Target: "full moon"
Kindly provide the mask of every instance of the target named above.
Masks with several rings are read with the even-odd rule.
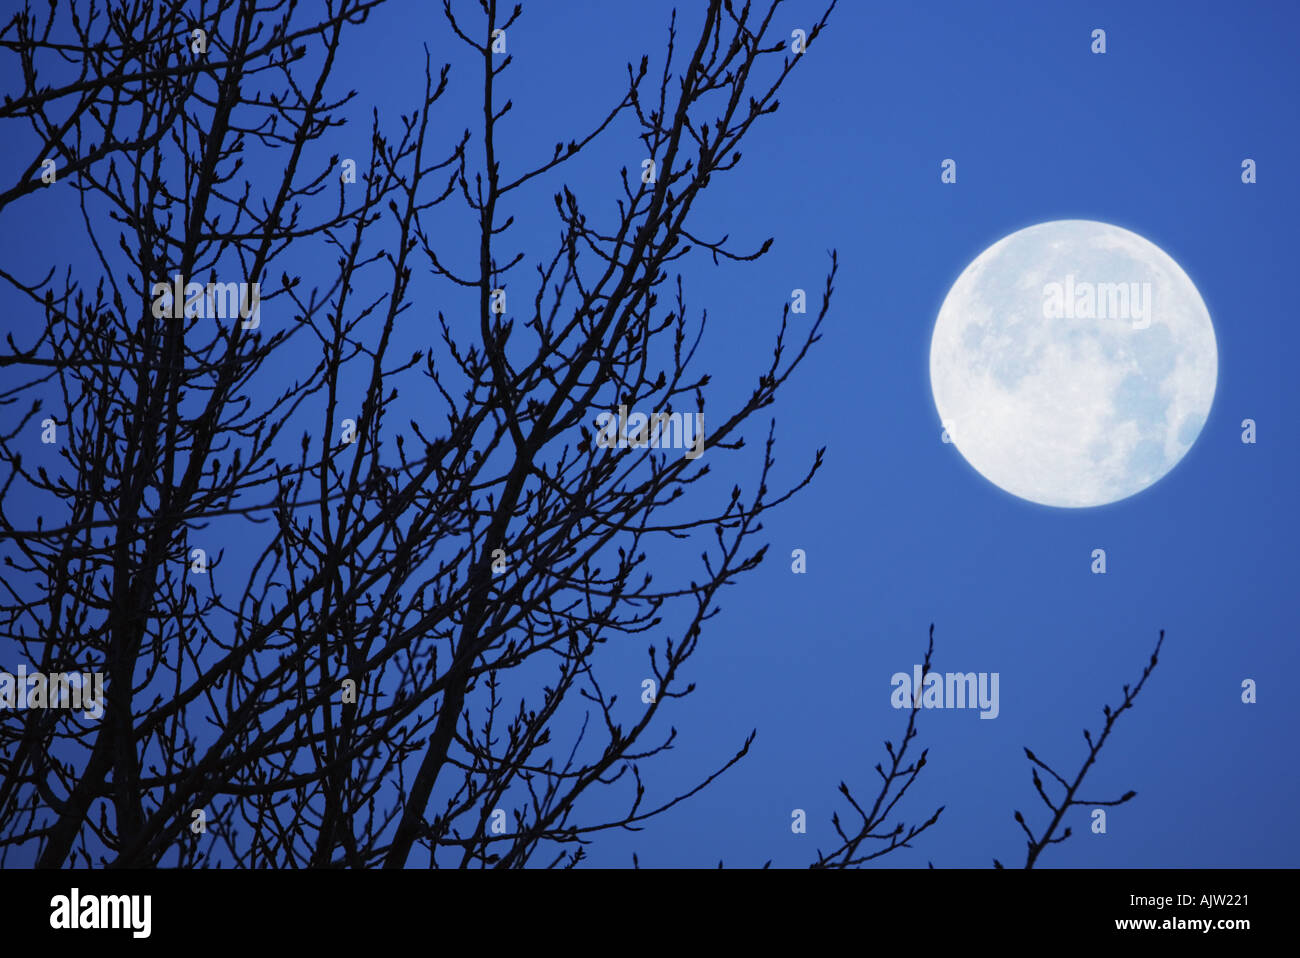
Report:
[[[960,274],[941,306],[933,333],[930,357],[931,386],[945,436],[983,477],[1020,498],[1055,507],[1091,507],[1122,500],[1151,486],[1179,462],[1197,438],[1209,414],[1216,388],[1218,363],[1216,339],[1208,310],[1190,278],[1168,254],[1142,236],[1109,224],[1081,219],[1045,222],[1012,233],[987,248]]]

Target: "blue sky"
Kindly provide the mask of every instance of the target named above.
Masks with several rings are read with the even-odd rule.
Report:
[[[1075,838],[1044,855],[1043,865],[1294,866],[1300,841],[1291,811],[1298,779],[1288,756],[1296,723],[1286,683],[1295,670],[1294,507],[1282,497],[1296,458],[1284,432],[1296,409],[1283,390],[1283,356],[1295,354],[1288,283],[1296,189],[1284,165],[1295,150],[1296,75],[1287,43],[1295,15],[1274,4],[1236,13],[1204,4],[842,4],[784,92],[782,110],[750,139],[742,166],[714,196],[719,234],[777,240],[763,267],[687,268],[688,289],[711,310],[707,359],[742,383],[767,350],[781,303],[795,286],[818,290],[832,246],[843,263],[825,336],[776,406],[784,475],[793,479],[816,446],[828,445],[828,463],[812,490],[766,520],[769,562],[729,593],[694,662],[699,691],[673,719],[683,736],[655,784],[704,772],[756,726],[759,734],[748,760],[644,833],[602,840],[592,860],[617,864],[635,848],[642,863],[802,864],[833,843],[829,822],[841,778],[865,792],[905,716],[889,707],[889,676],[920,661],[930,621],[936,623],[936,669],[1001,672],[1001,716],[990,722],[957,710],[922,712],[920,728],[932,762],[906,803],[914,819],[945,803],[941,825],[890,863],[971,866],[1024,861],[1014,807],[1042,820],[1021,746],[1073,772],[1085,757],[1082,733],[1139,673],[1162,627],[1168,636],[1160,667],[1089,779],[1088,797],[1112,799],[1133,787],[1139,798],[1111,812],[1106,835],[1091,835],[1085,810],[1072,812]],[[1174,257],[1196,283],[1214,321],[1221,362],[1215,403],[1200,439],[1167,477],[1131,499],[1094,509],[1058,510],[1018,500],[985,481],[941,437],[928,382],[928,343],[940,303],[962,268],[999,237],[1036,222],[1068,218],[1100,219],[1140,233]],[[549,23],[527,15],[511,39],[519,70],[531,73],[518,125],[548,129],[603,102],[583,75],[630,58],[667,17],[650,3],[635,12],[548,10]],[[533,42],[572,53],[531,83]],[[812,4],[791,4],[781,15],[791,30],[812,20]],[[1107,549],[1108,575],[1092,576],[1088,560],[1094,547]],[[940,184],[940,161],[957,159],[958,184]],[[807,549],[808,574],[791,574],[791,549]],[[1241,419],[1257,420],[1260,442],[1241,444]],[[1240,183],[1242,158],[1257,160],[1259,183]],[[790,832],[791,809],[808,811],[808,834]],[[1241,703],[1242,679],[1259,682],[1258,704]],[[1094,27],[1107,30],[1107,54],[1089,52]]]
[[[890,676],[922,660],[929,624],[935,622],[936,670],[1000,673],[1000,716],[983,722],[974,711],[923,711],[918,726],[931,763],[901,808],[913,822],[946,804],[942,820],[916,846],[885,859],[892,865],[981,866],[1024,861],[1015,808],[1042,822],[1022,746],[1071,773],[1086,755],[1082,734],[1139,674],[1162,627],[1168,635],[1160,664],[1134,711],[1124,716],[1084,791],[1103,800],[1135,788],[1139,797],[1110,814],[1106,835],[1091,835],[1084,809],[1068,818],[1076,837],[1045,854],[1044,866],[1295,866],[1300,860],[1291,678],[1298,673],[1294,486],[1296,401],[1283,365],[1298,347],[1292,320],[1297,187],[1285,164],[1297,154],[1296,10],[1278,3],[1243,9],[1205,3],[846,3],[785,86],[779,113],[754,127],[739,168],[710,187],[695,227],[752,246],[776,238],[762,263],[715,266],[702,255],[682,264],[689,301],[710,310],[702,362],[721,398],[739,399],[763,364],[793,287],[818,295],[833,247],[842,264],[823,338],[772,407],[778,423],[778,483],[797,480],[820,445],[828,461],[812,488],[764,520],[769,561],[726,592],[691,664],[698,691],[666,716],[679,731],[675,749],[645,769],[653,800],[706,776],[757,729],[751,755],[709,788],[636,833],[603,834],[589,852],[593,864],[681,865],[804,865],[835,843],[830,823],[840,780],[869,795],[886,738],[898,741],[906,716],[890,707]],[[1094,509],[1058,510],[1017,499],[982,479],[941,436],[929,384],[929,340],[939,305],[963,267],[1000,237],[1036,222],[1071,218],[1103,220],[1139,233],[1169,253],[1195,282],[1214,322],[1220,361],[1216,401],[1199,440],[1169,475],[1133,498]],[[621,94],[625,63],[648,51],[655,75],[671,4],[536,3],[509,33],[513,65],[501,82],[514,103],[498,149],[515,170],[585,131]],[[426,43],[434,60],[455,63],[442,130],[449,143],[476,119],[479,79],[432,4],[393,4],[356,31],[335,76],[337,90],[358,89],[353,126],[332,134],[341,153],[366,150],[371,105],[392,119],[415,103]],[[623,124],[519,201],[513,240],[531,263],[550,252],[557,229],[550,195],[567,182],[599,213],[612,217],[620,167],[639,168],[636,132]],[[3,240],[5,262],[30,271],[67,251],[53,231],[20,244],[12,223]],[[777,13],[782,35],[812,24],[817,5],[799,0]],[[753,485],[752,460],[727,460],[718,486]],[[1241,184],[1240,162],[1256,159],[1259,183]],[[1090,574],[1090,553],[1107,550],[1107,575]],[[958,183],[940,183],[942,159],[957,160]],[[1258,422],[1258,443],[1240,442],[1242,418]],[[1241,703],[1241,680],[1258,681],[1258,703]],[[794,808],[808,812],[808,834],[790,832]],[[1090,32],[1106,29],[1107,53],[1090,53]],[[790,552],[807,550],[807,574],[791,573]],[[767,420],[754,418],[746,436],[760,446]],[[627,701],[639,695],[636,667],[627,665]],[[590,802],[592,814],[619,806],[613,794]],[[0,319],[5,332],[24,321],[13,312]]]

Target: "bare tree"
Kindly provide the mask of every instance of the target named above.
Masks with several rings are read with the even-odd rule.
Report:
[[[918,734],[916,723],[923,704],[920,694],[914,694],[912,700],[904,733],[898,747],[887,739],[885,746],[889,761],[887,770],[882,762],[876,764],[875,770],[882,781],[871,803],[863,803],[856,799],[849,785],[841,780],[838,791],[853,810],[853,824],[847,828],[837,812],[832,815],[832,825],[841,843],[830,852],[820,852],[812,867],[842,869],[861,866],[900,848],[911,848],[911,842],[936,824],[944,810],[942,805],[921,823],[910,825],[899,819],[891,829],[887,823],[928,762],[928,748],[912,761],[908,759],[909,748]],[[934,624],[930,625],[927,649],[921,667],[922,678],[930,674],[934,648]]]
[[[684,48],[674,16],[657,80],[644,57],[606,116],[527,167],[499,159],[495,140],[511,104],[499,92],[511,60],[495,42],[520,16],[489,1],[470,16],[446,6],[447,27],[482,61],[482,128],[438,149],[431,135],[451,68],[428,66],[418,106],[391,130],[377,113],[355,184],[319,148],[351,97],[328,93],[331,67],[347,34],[373,4],[335,0],[315,19],[293,3],[228,0],[181,19],[179,8],[114,8],[96,34],[92,7],[54,8],[43,23],[26,11],[10,22],[7,49],[25,65],[63,54],[77,73],[48,88],[27,68],[27,91],[0,116],[29,123],[77,191],[98,270],[5,281],[43,320],[36,335],[9,344],[2,402],[30,404],[2,439],[6,589],[0,617],[27,659],[44,670],[103,671],[109,692],[101,723],[64,712],[7,713],[0,817],[5,851],[36,846],[39,863],[352,865],[576,863],[592,833],[641,823],[693,794],[746,753],[749,740],[694,788],[650,798],[639,769],[674,742],[659,713],[692,690],[684,672],[723,587],[759,563],[760,515],[805,485],[821,464],[821,451],[791,490],[769,491],[775,439],[770,425],[754,485],[709,507],[711,461],[742,449],[741,427],[771,401],[816,340],[832,294],[834,256],[819,312],[788,337],[786,318],[752,392],[729,404],[697,369],[704,314],[694,321],[677,261],[689,254],[754,261],[771,245],[741,251],[696,234],[691,210],[710,180],[734,168],[749,128],[778,108],[777,92],[799,59],[772,32],[773,13],[714,1]],[[601,226],[568,186],[555,195],[561,238],[527,279],[523,251],[511,250],[509,205],[616,123],[635,122],[655,175],[624,175],[618,218]],[[436,276],[435,303],[471,290],[479,318],[471,338],[438,311],[439,344],[399,355],[417,301],[429,306],[416,271]],[[653,693],[629,711],[602,678],[602,645],[635,641],[647,649]],[[474,220],[475,256],[433,242],[432,210],[462,202]],[[624,407],[658,413],[625,449],[590,431],[596,412]],[[703,544],[696,573],[656,583],[647,565],[680,540]],[[625,811],[596,818],[578,807],[587,791],[627,782]],[[35,160],[20,170],[6,202],[38,203]],[[32,467],[34,435],[52,421],[59,455]],[[292,266],[305,249],[331,250],[334,268],[304,274]],[[708,406],[707,455],[677,449]],[[398,385],[433,411],[400,425]],[[228,283],[240,286],[239,316],[213,317]],[[275,158],[275,182],[246,176],[258,153]]]
[[[1075,807],[1109,807],[1124,804],[1137,796],[1135,790],[1128,790],[1118,799],[1100,801],[1077,798],[1086,777],[1109,738],[1120,715],[1131,708],[1157,664],[1165,633],[1162,629],[1149,660],[1136,684],[1123,686],[1123,701],[1116,709],[1103,705],[1104,725],[1095,740],[1086,728],[1082,734],[1088,746],[1088,755],[1073,779],[1068,781],[1027,747],[1023,750],[1032,765],[1032,780],[1038,795],[1051,813],[1051,818],[1038,835],[1033,832],[1018,809],[1013,816],[1027,836],[1026,869],[1033,868],[1042,852],[1051,845],[1062,843],[1072,835],[1071,827],[1066,826],[1060,834],[1056,834],[1069,810]],[[1044,788],[1044,783],[1037,771],[1041,768],[1064,791],[1055,801]],[[1002,868],[1002,864],[994,858],[995,867]]]
[[[919,733],[916,726],[923,703],[918,689],[913,695],[905,730],[899,745],[885,741],[888,762],[876,763],[875,770],[881,781],[874,796],[868,803],[856,799],[850,786],[841,781],[838,789],[853,811],[847,828],[836,811],[831,823],[841,843],[830,852],[820,852],[812,867],[842,869],[864,865],[900,848],[912,848],[912,842],[937,823],[946,806],[940,806],[924,821],[909,823],[903,818],[893,818],[905,795],[927,765],[930,751],[925,748],[916,758],[909,758],[909,749]],[[1072,783],[1067,781],[1025,748],[1029,761],[1050,774],[1065,790],[1064,797],[1055,802],[1046,793],[1036,767],[1032,775],[1036,790],[1054,815],[1039,837],[1032,834],[1018,809],[1013,817],[1029,837],[1026,868],[1032,868],[1046,847],[1061,843],[1072,834],[1068,825],[1059,836],[1055,834],[1070,809],[1079,806],[1112,806],[1125,803],[1137,795],[1131,789],[1118,800],[1095,802],[1076,798],[1086,776],[1098,758],[1120,714],[1132,706],[1154,667],[1165,636],[1162,629],[1156,647],[1136,686],[1124,685],[1124,702],[1116,710],[1104,705],[1105,727],[1095,741],[1086,729],[1083,733],[1091,751]],[[921,667],[922,682],[930,674],[934,648],[934,627],[931,623],[927,649]],[[1003,868],[1001,862],[994,858],[994,867]]]
[[[47,709],[0,715],[0,862],[17,853],[45,865],[430,866],[575,865],[601,830],[634,829],[706,787],[747,753],[753,734],[692,787],[662,794],[642,781],[642,770],[676,741],[662,714],[693,690],[687,668],[725,587],[760,563],[761,517],[812,481],[824,450],[789,488],[773,493],[774,422],[748,487],[717,485],[714,459],[743,464],[744,433],[819,340],[839,262],[832,252],[819,310],[795,323],[784,306],[771,357],[746,396],[722,396],[698,367],[707,313],[690,305],[680,263],[758,260],[772,241],[741,249],[695,223],[698,196],[741,161],[741,145],[799,61],[772,20],[779,6],[712,0],[685,43],[673,16],[661,65],[642,57],[606,114],[524,165],[500,155],[497,133],[507,121],[505,37],[521,13],[486,0],[468,13],[445,3],[446,26],[481,66],[481,126],[436,144],[452,67],[425,62],[423,91],[409,114],[370,117],[367,156],[325,155],[354,94],[332,91],[331,73],[342,46],[379,0],[329,0],[322,9],[276,0],[97,6],[73,1],[14,15],[0,35],[25,84],[0,110],[23,153],[0,200],[3,215],[33,214],[50,184],[75,190],[89,245],[82,261],[34,278],[0,272],[14,313],[39,316],[31,334],[8,336],[0,404],[17,412],[0,438],[0,531],[4,568],[0,629],[34,668],[106,675],[103,720]],[[568,184],[554,193],[559,239],[542,257],[512,245],[512,205],[562,176],[591,142],[627,125],[636,130],[650,166],[622,175],[619,215],[604,223]],[[938,821],[881,831],[927,759],[907,759],[916,710],[870,805],[841,790],[861,819],[817,865],[845,868],[905,846]],[[629,696],[620,666],[626,647],[645,650],[644,688]],[[459,207],[471,226],[450,243],[434,221]],[[626,436],[620,409],[652,413]],[[625,801],[617,813],[587,800],[604,791]],[[805,40],[822,34],[834,1]]]

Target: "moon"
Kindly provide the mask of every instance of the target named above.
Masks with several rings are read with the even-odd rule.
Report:
[[[1060,220],[1037,224],[1008,235],[985,250],[962,272],[943,301],[934,327],[930,356],[931,386],[944,433],[976,471],[1003,490],[1035,503],[1064,508],[1094,507],[1128,498],[1157,482],[1183,458],[1204,427],[1217,389],[1218,346],[1209,313],[1192,280],[1168,254],[1140,235],[1113,225],[1089,220]]]

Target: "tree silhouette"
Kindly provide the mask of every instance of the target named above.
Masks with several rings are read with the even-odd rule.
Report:
[[[1105,721],[1102,729],[1095,740],[1086,728],[1082,733],[1089,749],[1087,757],[1072,781],[1068,781],[1027,747],[1023,750],[1033,766],[1032,778],[1037,794],[1053,815],[1039,836],[1030,829],[1020,811],[1013,812],[1015,819],[1027,836],[1027,855],[1024,868],[1032,868],[1044,850],[1051,845],[1061,843],[1070,837],[1072,831],[1067,825],[1058,837],[1055,833],[1069,810],[1077,806],[1114,806],[1126,803],[1138,794],[1132,790],[1126,791],[1119,799],[1100,801],[1088,801],[1076,797],[1086,777],[1107,741],[1120,715],[1131,708],[1158,662],[1158,657],[1164,641],[1164,630],[1161,630],[1150,659],[1136,684],[1123,686],[1123,702],[1114,710],[1108,705],[1103,706]],[[1062,796],[1054,800],[1045,790],[1043,781],[1038,771],[1041,767],[1064,791]],[[1002,868],[1002,864],[995,859],[995,867]]]
[[[913,840],[936,825],[945,807],[941,806],[922,822],[909,824],[900,818],[889,828],[889,822],[900,802],[928,763],[928,748],[913,760],[908,758],[909,748],[918,734],[917,718],[923,704],[917,688],[900,745],[885,741],[888,764],[878,763],[874,768],[882,782],[870,803],[857,801],[850,786],[841,781],[838,789],[853,810],[852,823],[848,831],[836,812],[831,823],[842,843],[830,852],[820,852],[812,867],[842,869],[866,864],[899,848],[911,848]],[[1019,809],[1012,816],[1028,836],[1025,869],[1032,869],[1045,848],[1069,839],[1072,831],[1067,825],[1059,836],[1055,834],[1070,809],[1079,806],[1113,806],[1126,803],[1137,795],[1132,789],[1114,801],[1086,801],[1075,797],[1110,736],[1119,715],[1132,707],[1156,664],[1165,637],[1163,630],[1137,684],[1123,686],[1124,700],[1118,708],[1102,707],[1106,722],[1095,740],[1086,728],[1083,733],[1089,747],[1089,755],[1071,783],[1067,781],[1026,747],[1024,752],[1034,766],[1031,777],[1039,796],[1053,814],[1039,837],[1031,831]],[[1063,797],[1054,801],[1045,790],[1037,768],[1043,769],[1066,790]],[[929,641],[920,671],[923,678],[930,674],[934,648],[934,624],[930,625]],[[1000,869],[1004,867],[995,857],[994,866]]]
[[[690,306],[679,261],[758,260],[772,241],[744,250],[696,224],[696,199],[741,161],[740,145],[800,60],[772,21],[778,7],[712,1],[684,43],[674,14],[658,74],[644,56],[605,115],[523,165],[499,148],[509,32],[522,12],[487,0],[466,12],[444,3],[447,31],[482,63],[482,125],[439,146],[435,141],[451,69],[426,60],[419,102],[396,120],[372,113],[366,156],[329,155],[353,98],[330,82],[339,51],[379,0],[331,0],[322,8],[273,0],[100,7],[74,2],[13,14],[0,36],[24,87],[0,109],[23,152],[0,200],[5,215],[38,215],[46,185],[75,190],[87,247],[78,268],[22,278],[1,270],[13,313],[40,319],[7,337],[0,402],[11,414],[0,440],[0,534],[5,572],[0,611],[6,641],[40,671],[102,671],[108,692],[102,721],[54,709],[0,713],[0,848],[44,865],[350,867],[576,865],[595,833],[641,825],[704,788],[748,753],[753,734],[694,787],[654,796],[641,771],[676,740],[662,713],[693,690],[687,671],[723,588],[762,562],[761,515],[808,485],[823,461],[819,449],[799,482],[773,493],[775,422],[769,422],[758,470],[745,485],[718,486],[712,461],[742,462],[743,427],[767,407],[821,335],[839,262],[832,251],[819,309],[793,324],[786,304],[770,358],[747,395],[725,396],[698,367],[707,313]],[[553,195],[560,237],[542,257],[514,246],[512,206],[557,177],[595,140],[622,123],[635,124],[649,166],[622,172],[618,216],[604,219],[566,182]],[[937,822],[879,833],[927,759],[905,760],[916,710],[875,803],[864,809],[841,787],[862,820],[819,865],[854,866],[905,845]],[[645,648],[646,692],[628,707],[614,649]],[[595,417],[621,408],[659,414],[616,449]],[[613,816],[589,809],[585,796],[623,787],[627,806]],[[459,207],[472,226],[449,237],[440,219]],[[686,449],[687,424],[707,411],[707,429]],[[805,37],[820,36],[834,1]]]

